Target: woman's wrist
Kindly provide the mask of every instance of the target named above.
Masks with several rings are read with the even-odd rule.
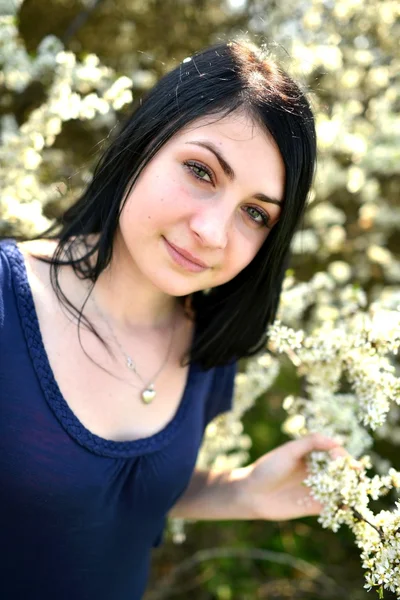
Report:
[[[231,482],[232,499],[237,515],[235,518],[239,519],[248,520],[256,519],[260,518],[256,507],[257,505],[256,499],[252,490],[251,481],[253,468],[253,464],[235,469],[228,475]]]

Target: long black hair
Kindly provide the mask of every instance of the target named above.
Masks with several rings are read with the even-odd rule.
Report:
[[[58,274],[61,265],[70,265],[79,277],[90,280],[93,284],[112,259],[113,243],[125,198],[145,166],[165,143],[184,126],[206,115],[226,116],[236,110],[243,110],[272,136],[281,154],[285,167],[285,187],[281,216],[253,261],[232,280],[205,293],[200,291],[193,294],[191,300],[196,322],[196,335],[186,360],[199,362],[205,369],[256,353],[266,343],[266,330],[275,317],[292,238],[301,219],[314,174],[316,151],[314,118],[307,99],[297,84],[269,58],[262,57],[258,50],[239,41],[215,45],[190,57],[162,78],[142,99],[97,164],[92,181],[77,202],[66,211],[58,225],[57,236],[51,236],[52,227],[46,235],[59,239],[55,253],[49,261],[52,286],[60,301],[81,320],[93,331],[93,327],[76,307],[71,304],[60,288]],[[85,246],[86,252],[77,254],[75,248],[94,234],[95,243]]]

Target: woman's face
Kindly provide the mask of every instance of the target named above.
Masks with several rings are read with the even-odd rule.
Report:
[[[271,137],[245,114],[237,112],[217,121],[215,115],[192,123],[167,142],[145,168],[128,196],[120,218],[119,233],[129,260],[145,279],[162,292],[175,296],[181,296],[223,284],[232,279],[253,260],[279,218],[281,209],[279,205],[284,193],[285,171],[281,156]]]

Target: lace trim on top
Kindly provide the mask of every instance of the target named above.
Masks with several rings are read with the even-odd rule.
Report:
[[[61,393],[48,359],[39,327],[39,323],[28,279],[24,258],[14,240],[7,240],[2,242],[1,247],[7,248],[6,254],[10,263],[20,316],[30,356],[46,400],[58,420],[67,433],[82,446],[94,453],[105,457],[122,458],[136,457],[145,454],[158,451],[169,444],[178,432],[188,412],[191,399],[195,396],[196,382],[196,374],[200,374],[200,367],[193,362],[189,366],[187,378],[182,398],[178,408],[172,420],[160,431],[148,437],[130,441],[114,441],[103,438],[93,433],[82,424],[72,411]]]

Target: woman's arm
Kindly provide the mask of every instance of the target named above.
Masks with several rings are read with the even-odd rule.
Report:
[[[196,470],[187,489],[172,509],[168,516],[196,520],[221,520],[250,519],[283,520],[319,514],[322,508],[321,504],[312,498],[308,489],[302,484],[307,475],[305,457],[312,451],[330,451],[333,458],[347,453],[333,440],[317,433],[298,440],[289,442],[266,454],[249,466],[222,472]]]
[[[200,520],[249,519],[257,517],[250,515],[251,511],[244,489],[244,483],[249,466],[231,471],[220,472],[195,470],[188,487],[168,515],[177,518]]]

